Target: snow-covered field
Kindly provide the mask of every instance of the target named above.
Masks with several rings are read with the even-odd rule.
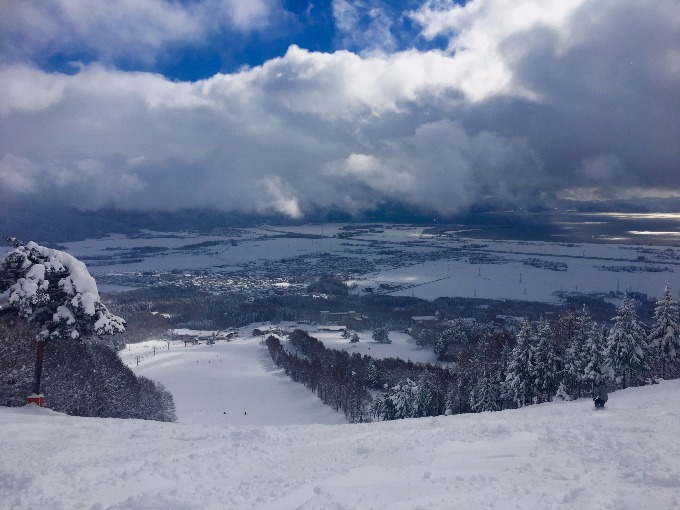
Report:
[[[420,363],[436,363],[436,356],[431,348],[423,348],[417,345],[414,338],[410,335],[402,332],[390,331],[389,336],[392,344],[382,344],[375,342],[372,338],[372,331],[357,332],[361,342],[353,344],[336,332],[329,332],[309,330],[310,334],[324,343],[327,348],[347,350],[350,354],[357,353],[379,359],[388,358],[398,358]]]
[[[174,279],[184,279],[185,284],[224,289],[251,290],[255,295],[303,283],[309,275],[329,273],[345,274],[355,293],[377,292],[431,299],[448,296],[528,300],[550,302],[559,301],[558,292],[599,293],[633,290],[658,297],[667,282],[680,289],[675,273],[680,270],[680,247],[465,239],[465,231],[431,235],[422,227],[405,225],[393,226],[375,226],[353,232],[347,224],[319,225],[234,229],[212,235],[148,232],[142,237],[129,238],[120,235],[69,243],[63,247],[70,253],[84,260],[104,291],[122,289],[120,285],[141,286],[167,282],[159,274],[174,271]]]
[[[544,404],[511,411],[352,425],[347,424],[301,387],[291,382],[273,366],[260,340],[245,338],[210,346],[203,344],[185,348],[179,343],[148,342],[120,354],[126,362],[136,365],[136,355],[141,357],[137,372],[163,381],[176,397],[179,421],[173,424],[130,420],[73,418],[33,406],[15,409],[0,408],[0,508],[43,509],[316,509],[652,509],[659,510],[680,508],[680,380],[613,393],[605,411],[595,412],[590,400]]]

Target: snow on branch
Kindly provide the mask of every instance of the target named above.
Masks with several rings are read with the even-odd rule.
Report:
[[[73,339],[124,332],[125,328],[125,320],[111,313],[101,301],[94,278],[89,273],[85,264],[71,255],[61,251],[44,247],[32,242],[25,244],[15,238],[5,238],[15,247],[0,264],[0,292],[9,291],[9,304],[21,316],[41,325],[40,340],[72,338]]]

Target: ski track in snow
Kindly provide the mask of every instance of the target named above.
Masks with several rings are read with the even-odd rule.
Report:
[[[589,399],[544,404],[510,411],[340,426],[344,418],[326,407],[301,385],[290,382],[268,359],[266,348],[256,338],[183,348],[177,343],[153,356],[149,348],[162,342],[141,344],[136,349],[120,353],[127,363],[141,352],[144,356],[135,371],[162,381],[175,394],[179,421],[173,424],[136,420],[98,419],[70,417],[33,406],[0,410],[0,508],[55,509],[323,509],[658,509],[680,509],[680,380],[613,393],[605,411],[595,412]],[[235,412],[223,415],[224,407]]]

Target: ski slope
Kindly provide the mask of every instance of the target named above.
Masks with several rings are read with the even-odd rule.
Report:
[[[153,356],[150,342],[121,356],[143,356],[135,370],[164,382],[177,397],[178,423],[71,417],[33,406],[0,410],[0,508],[39,509],[299,509],[580,509],[677,509],[680,505],[680,380],[612,393],[605,411],[595,412],[590,400],[550,403],[510,411],[352,425],[346,424],[299,385],[290,382],[266,359],[266,349],[256,338],[183,348],[176,344]]]
[[[213,345],[207,345],[203,339],[200,344],[184,346],[184,342],[170,342],[170,349],[165,341],[151,341],[131,345],[119,355],[136,373],[163,383],[172,394],[176,405],[178,422],[206,425],[284,425],[335,424],[348,423],[343,415],[322,404],[319,399],[303,386],[292,381],[288,376],[273,365],[267,349],[260,339],[252,337],[229,342],[220,340]]]

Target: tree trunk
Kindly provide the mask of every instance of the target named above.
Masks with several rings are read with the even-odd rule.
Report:
[[[41,380],[41,376],[42,372],[43,364],[44,353],[46,345],[46,341],[37,341],[36,359],[34,375],[33,394],[38,395],[40,394]]]

